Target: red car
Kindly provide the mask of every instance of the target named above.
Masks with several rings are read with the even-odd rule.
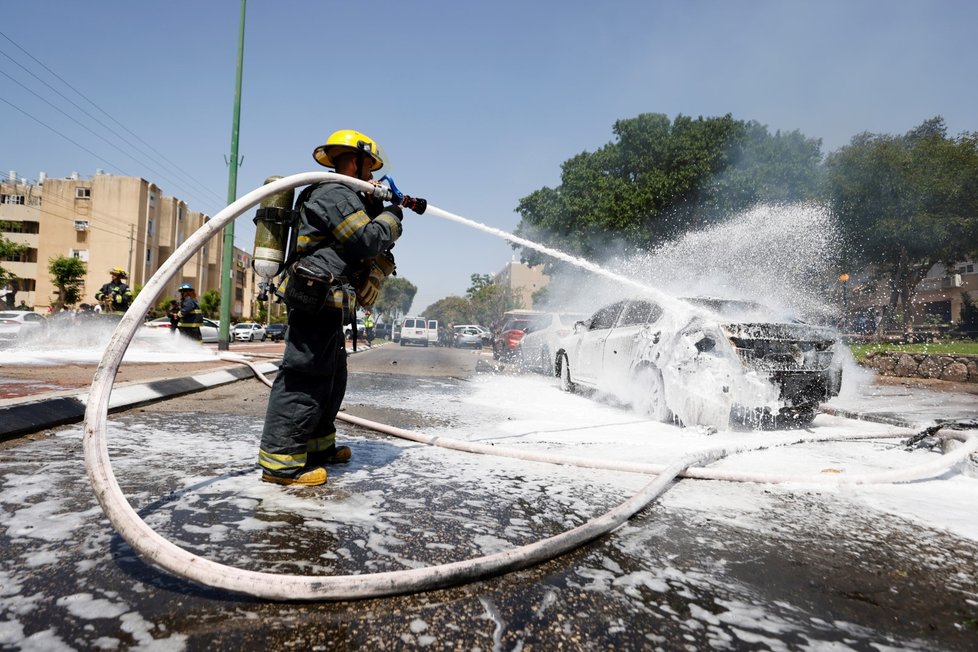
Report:
[[[518,353],[519,344],[526,333],[533,329],[534,319],[523,317],[508,320],[501,328],[495,337],[493,343],[493,353],[494,359],[500,360],[510,360],[515,358]]]

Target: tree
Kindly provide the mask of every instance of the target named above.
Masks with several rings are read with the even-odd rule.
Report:
[[[902,325],[905,331],[910,329],[913,319],[912,300],[916,287],[934,264],[943,263],[948,267],[978,254],[978,134],[964,134],[956,138],[948,138],[942,117],[934,117],[902,136],[863,133],[854,137],[850,144],[833,153],[827,160],[826,193],[840,222],[847,243],[846,254],[851,267],[873,267],[887,281],[890,294],[886,312],[889,317],[902,311]]]
[[[56,286],[58,295],[53,304],[55,313],[61,310],[67,305],[74,305],[81,297],[81,288],[86,271],[86,265],[82,260],[72,257],[60,256],[56,258],[49,259],[48,269],[52,277],[53,284]]]
[[[216,290],[207,290],[202,295],[199,302],[202,313],[209,318],[216,318],[220,309],[221,299],[221,293]]]
[[[0,261],[7,260],[18,256],[25,251],[27,247],[12,241],[0,234]],[[1,266],[0,267],[0,289],[18,277]],[[7,229],[8,222],[0,222],[0,231]]]
[[[521,199],[516,211],[522,216],[516,234],[587,258],[595,258],[611,244],[625,251],[650,249],[687,231],[725,218],[758,202],[793,201],[811,198],[818,189],[821,141],[806,138],[798,132],[770,134],[762,124],[735,120],[730,116],[694,119],[680,115],[672,122],[663,114],[642,114],[634,118],[617,121],[612,128],[617,139],[594,152],[580,153],[562,164],[561,184],[556,188],[542,188]],[[529,264],[547,263],[549,272],[554,263],[542,254],[524,248],[520,257]]]
[[[474,323],[474,318],[472,304],[467,298],[456,296],[450,296],[439,300],[426,308],[421,314],[427,319],[435,319],[444,324],[452,323],[455,324],[461,324]]]
[[[396,276],[392,276],[385,279],[373,308],[376,313],[385,315],[390,323],[396,323],[400,316],[404,314],[409,310],[417,292],[417,287],[406,279]]]
[[[467,291],[467,297],[471,306],[473,322],[488,325],[492,324],[505,312],[522,306],[522,302],[518,292],[510,288],[493,283],[489,275],[472,274],[471,278],[472,284]]]

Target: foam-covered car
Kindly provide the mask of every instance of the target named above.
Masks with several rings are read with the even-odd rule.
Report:
[[[661,303],[648,299],[622,300],[603,307],[587,319],[576,323],[572,334],[561,340],[561,348],[556,352],[554,372],[564,390],[591,389],[632,404],[653,419],[726,429],[736,425],[757,428],[804,426],[811,422],[819,404],[840,392],[844,351],[836,330],[786,318],[755,302],[708,298],[694,298]]]

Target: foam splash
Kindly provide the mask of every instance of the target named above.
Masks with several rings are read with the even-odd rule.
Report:
[[[110,317],[59,317],[48,320],[42,329],[20,338],[10,347],[3,351],[2,364],[6,366],[48,366],[64,364],[97,364],[102,358],[107,344],[118,322]],[[124,356],[124,362],[195,362],[217,359],[215,352],[190,339],[173,333],[167,328],[143,328],[138,330]]]

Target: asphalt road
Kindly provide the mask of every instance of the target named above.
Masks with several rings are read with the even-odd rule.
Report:
[[[840,649],[975,649],[978,638],[978,547],[972,539],[869,508],[850,492],[682,480],[659,501],[614,532],[570,554],[532,568],[445,590],[357,602],[274,603],[193,585],[147,565],[111,528],[91,494],[81,459],[80,427],[69,427],[0,451],[0,649],[449,649],[453,650]],[[555,535],[619,503],[646,480],[630,476],[474,456],[409,444],[344,424],[338,437],[354,447],[354,461],[331,470],[330,483],[321,489],[285,489],[260,483],[253,466],[268,390],[258,381],[245,381],[112,416],[109,436],[114,468],[133,507],[158,532],[196,553],[228,565],[286,573],[353,574],[456,561]],[[473,438],[563,445],[570,426],[546,432],[546,423],[586,419],[591,412],[629,424],[635,419],[613,407],[554,396],[545,378],[521,378],[510,369],[490,371],[491,357],[478,352],[386,345],[351,356],[347,412],[404,428],[468,435]],[[532,414],[511,406],[511,393],[542,406]],[[597,438],[589,433],[582,447],[617,458]],[[841,427],[842,420],[821,416],[815,427]],[[675,429],[674,438],[696,436]]]

